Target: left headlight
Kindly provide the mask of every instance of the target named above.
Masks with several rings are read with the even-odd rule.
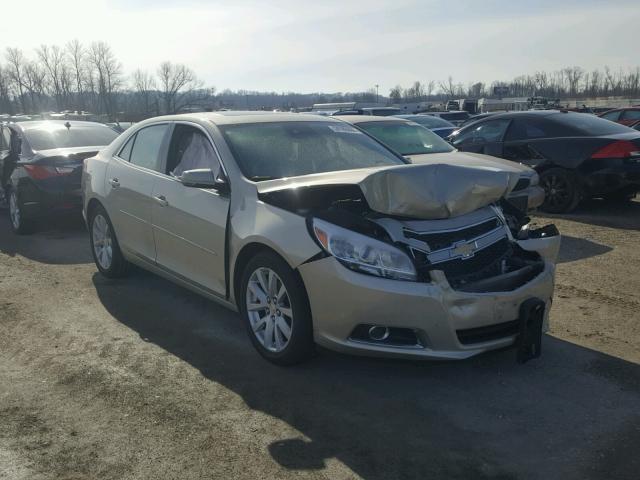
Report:
[[[415,268],[410,258],[403,251],[388,244],[343,228],[322,220],[314,218],[312,222],[313,234],[325,251],[333,256],[347,267],[360,272],[393,279],[414,281],[418,278]]]

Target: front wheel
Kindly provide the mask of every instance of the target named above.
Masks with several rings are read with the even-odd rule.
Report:
[[[567,213],[573,211],[582,199],[582,193],[578,176],[572,171],[561,168],[552,168],[543,172],[540,176],[540,184],[545,192],[545,199],[541,207],[541,210],[552,213]]]
[[[17,234],[21,235],[33,233],[34,229],[34,223],[33,219],[25,218],[23,214],[18,195],[18,193],[13,187],[9,191],[9,214],[12,231]]]
[[[122,254],[110,219],[103,207],[98,206],[91,212],[89,220],[90,240],[93,257],[96,265],[101,274],[108,278],[119,278],[126,275],[128,268],[128,263]]]
[[[248,333],[254,346],[263,357],[278,365],[292,365],[309,359],[314,354],[314,347],[311,314],[304,286],[293,270],[280,257],[270,253],[260,253],[249,262],[242,275],[239,303]]]

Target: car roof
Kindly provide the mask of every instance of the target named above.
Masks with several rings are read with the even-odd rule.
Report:
[[[353,124],[367,123],[374,122],[392,122],[407,123],[411,122],[408,119],[400,118],[393,116],[374,116],[352,115],[342,115],[334,118]]]
[[[188,113],[189,114],[170,115],[150,118],[136,125],[143,126],[151,122],[163,121],[193,121],[197,123],[203,123],[208,122],[218,125],[243,124],[256,123],[281,122],[340,122],[335,118],[315,114],[303,113],[275,112],[251,111],[218,111],[216,112]]]

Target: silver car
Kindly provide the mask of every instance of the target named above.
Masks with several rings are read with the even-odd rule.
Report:
[[[312,356],[315,344],[350,353],[411,358],[462,359],[490,350],[516,344],[522,361],[539,355],[541,334],[547,327],[560,236],[552,225],[536,229],[525,223],[510,226],[496,202],[514,188],[519,176],[506,172],[443,164],[412,165],[374,139],[343,121],[306,114],[219,112],[153,118],[132,126],[97,156],[85,161],[83,175],[84,211],[96,266],[107,277],[123,277],[132,262],[240,312],[254,346],[266,359],[279,364],[294,364]]]

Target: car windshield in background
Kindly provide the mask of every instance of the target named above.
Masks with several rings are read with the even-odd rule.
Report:
[[[437,128],[455,127],[452,123],[448,122],[448,121],[438,117],[425,115],[398,115],[399,118],[404,118],[404,119],[412,121],[430,129]]]
[[[450,113],[445,113],[441,114],[441,118],[445,118],[444,119],[449,121],[454,120],[452,121],[465,120],[467,119],[471,116],[466,112],[448,112]]]
[[[448,143],[421,125],[402,122],[381,121],[371,122],[359,123],[358,126],[374,137],[388,146],[393,150],[403,155],[412,155],[450,152],[454,150]]]
[[[60,148],[68,148],[90,146],[105,146],[110,144],[120,134],[112,129],[104,125],[95,124],[97,126],[82,126],[72,125],[69,129],[61,125],[42,126],[26,129],[24,134],[32,149],[36,151]]]
[[[258,181],[335,171],[381,166],[403,165],[403,161],[369,137],[350,125],[336,122],[272,122],[264,123],[225,125],[219,127],[243,174],[251,180]]]
[[[605,135],[629,133],[630,129],[627,127],[616,123],[593,115],[581,113],[558,113],[547,117],[552,121],[570,129],[579,135],[597,135]]]

